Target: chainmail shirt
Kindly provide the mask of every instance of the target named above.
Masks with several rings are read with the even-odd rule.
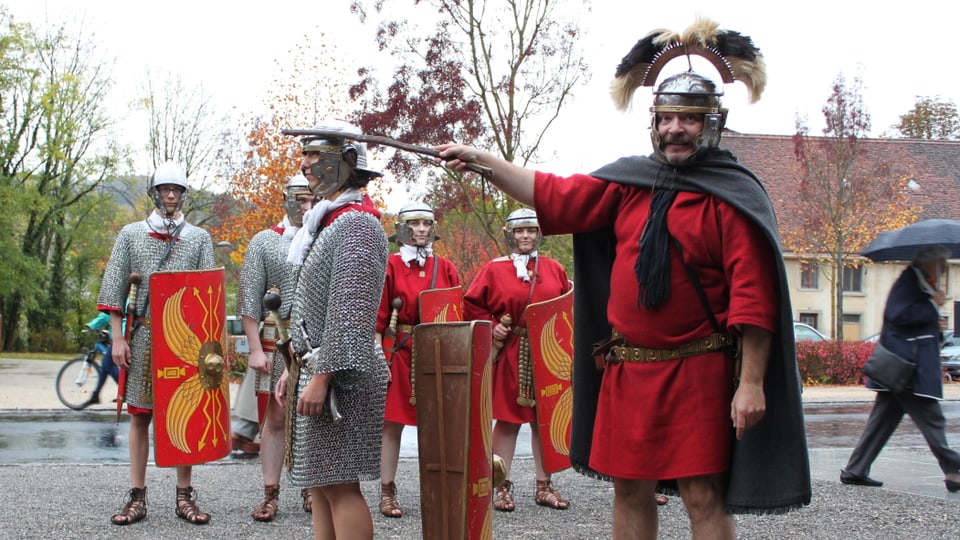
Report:
[[[268,289],[275,287],[279,288],[282,303],[279,312],[282,319],[289,319],[294,289],[296,283],[299,267],[287,262],[287,255],[292,239],[286,238],[276,230],[268,229],[256,234],[247,246],[240,274],[237,295],[237,312],[240,317],[246,316],[261,322],[269,313],[263,306],[263,297]],[[274,381],[278,380],[284,368],[283,356],[275,351],[271,362]],[[261,373],[257,372],[257,387],[259,388]]]
[[[337,395],[342,421],[335,425],[327,412],[319,416],[303,416],[293,413],[291,436],[294,462],[290,472],[291,483],[300,487],[319,486],[378,479],[387,376],[387,369],[381,353],[375,350],[375,323],[385,277],[388,249],[386,236],[378,220],[366,212],[350,211],[341,215],[320,231],[301,268],[293,300],[291,334],[294,349],[302,354],[314,350],[307,368],[303,370],[296,391],[298,396],[304,391],[312,373],[335,373],[330,382]]]
[[[130,283],[130,273],[139,273],[142,279],[138,289],[135,303],[137,316],[143,318],[149,317],[150,275],[159,270],[199,270],[212,269],[215,265],[213,245],[210,234],[204,229],[185,223],[166,260],[160,264],[168,245],[167,241],[154,235],[145,220],[129,224],[122,228],[116,239],[105,270],[98,299],[98,309],[102,311],[116,311],[122,313]],[[131,367],[128,372],[126,401],[136,407],[153,409],[153,393],[149,354],[151,330],[148,326],[138,324],[134,327],[131,348]]]

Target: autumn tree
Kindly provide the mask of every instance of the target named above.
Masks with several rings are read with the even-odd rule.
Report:
[[[783,231],[783,241],[785,248],[799,254],[823,270],[832,288],[831,317],[834,339],[843,340],[843,276],[845,268],[854,268],[863,263],[857,255],[881,231],[896,228],[914,221],[919,209],[912,207],[908,199],[907,184],[912,175],[907,166],[891,155],[869,155],[861,140],[870,128],[870,117],[863,103],[861,78],[855,78],[849,85],[841,73],[834,82],[831,95],[822,110],[826,126],[821,137],[809,136],[809,129],[803,120],[797,119],[797,131],[793,138],[795,158],[800,168],[799,186],[797,195],[787,209],[795,215],[797,227]]]
[[[350,93],[358,102],[356,116],[365,132],[384,134],[406,142],[421,144],[461,141],[491,150],[505,159],[524,165],[548,158],[540,143],[577,86],[589,78],[588,70],[578,45],[580,30],[576,20],[563,16],[560,7],[572,3],[556,0],[504,1],[412,0],[415,17],[409,8],[377,1],[353,0],[352,10],[366,23],[376,14],[376,38],[379,48],[398,60],[385,87],[377,81],[382,75],[370,68],[360,69],[361,80]],[[412,187],[425,184],[425,199],[446,214],[443,220],[458,221],[451,213],[459,213],[491,244],[487,251],[501,251],[502,228],[506,215],[518,205],[476,176],[431,169],[420,157],[396,152],[390,161],[389,169]],[[457,265],[472,264],[454,257]]]
[[[222,223],[212,229],[216,238],[233,243],[234,249],[230,258],[241,263],[248,242],[258,232],[278,223],[283,217],[283,189],[292,176],[298,172],[301,156],[299,139],[281,134],[282,130],[292,128],[311,128],[326,120],[346,117],[347,74],[337,59],[341,57],[333,40],[320,33],[313,36],[305,36],[284,59],[277,60],[278,71],[277,82],[265,100],[266,113],[251,115],[243,120],[238,137],[228,140],[220,155],[220,162],[225,164],[221,176],[230,199],[217,209]]]
[[[902,137],[906,138],[932,140],[955,140],[960,139],[960,114],[953,100],[946,100],[939,97],[916,96],[915,105],[908,113],[901,115],[899,123],[893,126]]]
[[[83,298],[95,293],[96,275],[78,252],[93,240],[110,220],[98,205],[107,182],[115,177],[125,160],[125,151],[108,136],[112,122],[105,112],[106,95],[111,85],[111,60],[99,53],[92,36],[65,23],[38,28],[16,22],[0,7],[0,199],[5,217],[0,223],[4,255],[0,263],[0,307],[3,317],[3,347],[36,350],[64,350],[67,336],[75,329]]]

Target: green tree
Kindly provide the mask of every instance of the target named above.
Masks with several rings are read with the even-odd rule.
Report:
[[[832,288],[831,317],[834,339],[843,340],[843,269],[862,264],[862,258],[856,256],[880,231],[895,228],[914,221],[919,210],[909,204],[907,183],[911,177],[907,160],[892,154],[870,155],[861,141],[870,128],[870,117],[863,103],[861,78],[855,78],[850,84],[841,73],[833,83],[831,95],[822,110],[826,126],[821,137],[809,136],[809,129],[801,118],[797,118],[797,131],[794,137],[794,153],[801,172],[797,195],[786,208],[796,216],[797,227],[782,230],[783,245],[788,249],[815,263],[823,270]]]
[[[0,287],[0,309],[3,315],[4,347],[28,347],[27,341],[17,336],[21,328],[26,329],[31,349],[61,349],[76,318],[77,299],[90,294],[84,272],[75,263],[77,245],[90,235],[90,227],[101,227],[104,222],[86,205],[108,179],[114,178],[126,154],[106,136],[111,123],[103,109],[110,82],[110,62],[99,54],[93,41],[80,30],[73,34],[65,24],[41,30],[17,22],[0,10],[0,195],[10,219],[0,222],[2,240],[16,245],[0,260],[0,275],[12,278]]]
[[[946,100],[939,97],[916,96],[915,105],[908,113],[901,115],[899,123],[893,126],[903,138],[934,140],[955,140],[960,139],[960,114],[953,100]]]

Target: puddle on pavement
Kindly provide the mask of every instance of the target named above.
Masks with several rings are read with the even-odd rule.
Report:
[[[128,418],[123,416],[118,426],[114,412],[108,411],[63,411],[26,412],[10,411],[0,412],[0,465],[50,463],[128,463]],[[815,403],[804,406],[809,448],[852,448],[861,434],[872,403]],[[921,434],[906,416],[888,445],[924,447],[925,443]],[[947,437],[956,446],[960,438],[960,401],[944,401],[940,403],[947,420]],[[408,425],[403,432],[401,442],[401,458],[417,458],[416,428]],[[526,425],[521,428],[516,447],[516,457],[530,456],[530,430]]]

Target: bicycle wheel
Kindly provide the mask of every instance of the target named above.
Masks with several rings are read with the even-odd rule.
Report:
[[[75,410],[81,410],[85,408],[88,401],[98,382],[100,366],[94,359],[87,364],[83,355],[68,361],[59,372],[56,379],[56,393],[61,402],[66,406]]]

